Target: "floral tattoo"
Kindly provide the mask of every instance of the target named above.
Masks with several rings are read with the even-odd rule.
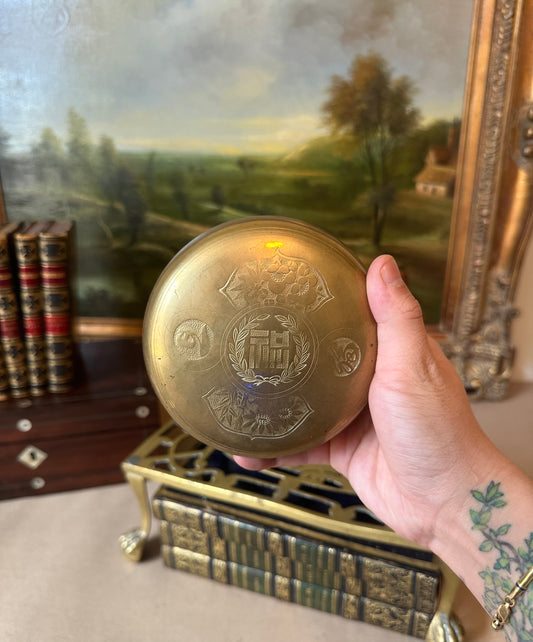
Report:
[[[497,517],[493,516],[493,511],[504,507],[507,503],[498,483],[491,481],[485,492],[473,489],[472,496],[481,505],[469,511],[473,525],[471,530],[479,530],[484,538],[479,547],[480,551],[487,553],[495,552],[498,556],[492,567],[488,566],[480,574],[484,582],[484,597],[485,606],[490,613],[494,612],[507,594],[512,590],[516,582],[533,564],[533,531],[524,541],[524,545],[516,548],[505,538],[513,526],[507,523],[496,526]],[[518,642],[533,642],[533,591],[528,591],[517,603],[510,622],[506,626],[514,630]]]

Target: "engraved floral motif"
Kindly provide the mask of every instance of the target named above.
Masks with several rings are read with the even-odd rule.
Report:
[[[278,437],[286,435],[302,424],[313,411],[305,399],[298,395],[293,395],[267,403],[262,399],[256,397],[252,394],[235,389],[215,388],[203,396],[218,424],[225,430],[254,437]]]
[[[220,292],[226,296],[236,308],[244,308],[256,305],[282,305],[308,312],[316,311],[325,303],[333,298],[324,279],[319,272],[304,260],[285,256],[277,248],[274,255],[267,259],[249,261],[238,268],[233,272]]]

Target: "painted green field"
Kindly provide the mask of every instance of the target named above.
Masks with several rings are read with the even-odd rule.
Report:
[[[397,258],[410,286],[422,303],[427,323],[435,323],[439,318],[452,204],[450,199],[434,199],[418,195],[408,181],[397,190],[389,210],[380,247],[372,246],[372,220],[364,176],[342,160],[324,156],[323,162],[300,158],[252,158],[185,156],[167,153],[122,153],[120,160],[134,178],[144,209],[134,234],[123,205],[103,196],[97,188],[76,189],[72,186],[49,185],[46,190],[37,182],[25,181],[23,186],[11,192],[10,218],[69,218],[76,221],[76,291],[77,313],[82,316],[142,317],[148,296],[157,277],[166,264],[180,248],[199,233],[219,223],[252,215],[286,216],[309,222],[340,238],[367,266],[378,253],[389,252]]]

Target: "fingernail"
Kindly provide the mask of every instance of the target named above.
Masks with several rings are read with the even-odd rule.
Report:
[[[381,277],[384,282],[387,286],[399,286],[403,284],[403,280],[401,274],[395,260],[390,256],[387,261],[383,265],[380,271]]]

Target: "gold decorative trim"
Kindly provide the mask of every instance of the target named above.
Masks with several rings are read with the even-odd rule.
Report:
[[[533,56],[530,39],[533,28],[533,5],[522,0],[477,0],[475,5],[459,160],[459,177],[455,199],[440,331],[444,332],[443,346],[462,378],[465,386],[476,398],[501,399],[507,395],[514,352],[510,336],[510,324],[515,315],[513,299],[520,266],[531,229],[533,217]]]
[[[133,319],[89,317],[75,317],[73,323],[73,331],[75,336],[80,339],[87,339],[96,338],[100,339],[107,338],[117,338],[142,337],[142,320],[137,319]]]

